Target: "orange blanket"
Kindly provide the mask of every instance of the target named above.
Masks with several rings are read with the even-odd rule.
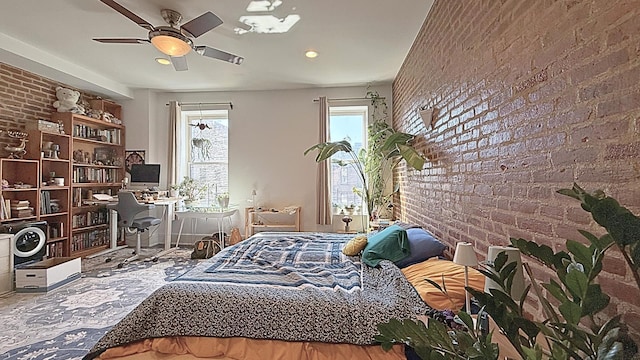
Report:
[[[348,344],[336,344],[313,342],[291,342],[275,340],[264,340],[244,338],[180,337],[169,337],[165,338],[149,339],[118,347],[108,349],[100,355],[97,359],[144,360],[167,359],[170,354],[172,359],[189,360],[201,359],[254,360],[272,359],[277,360],[328,360],[351,359],[374,360],[396,360],[405,359],[404,345],[395,345],[389,352],[385,352],[380,345],[363,346]]]

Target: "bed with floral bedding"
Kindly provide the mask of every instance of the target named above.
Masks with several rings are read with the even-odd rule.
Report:
[[[342,248],[354,235],[322,233],[292,233],[259,233],[246,240],[227,248],[152,294],[122,320],[97,343],[85,358],[153,359],[167,353],[186,359],[204,358],[231,359],[274,358],[278,352],[289,354],[281,359],[363,358],[378,359],[403,359],[404,355],[401,346],[385,353],[374,341],[378,324],[393,318],[412,318],[426,313],[429,309],[396,265],[385,259],[374,267],[363,264],[360,257],[343,255]]]

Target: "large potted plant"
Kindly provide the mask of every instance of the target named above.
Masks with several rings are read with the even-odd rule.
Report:
[[[374,110],[372,114],[373,119],[368,128],[368,149],[362,149],[356,154],[348,140],[320,143],[315,145],[306,150],[304,154],[317,150],[316,162],[320,162],[331,158],[336,153],[343,152],[349,155],[349,160],[333,160],[335,164],[342,166],[351,166],[356,170],[362,186],[361,188],[354,188],[354,192],[362,197],[366,206],[366,210],[370,216],[387,207],[395,190],[388,190],[388,184],[392,176],[392,171],[402,160],[406,161],[407,165],[417,170],[422,170],[425,160],[424,156],[417,151],[413,144],[415,135],[396,131],[386,122],[387,108],[384,99],[374,92],[368,92],[367,96],[371,101]]]
[[[600,191],[590,194],[574,184],[573,188],[557,191],[581,201],[582,208],[591,213],[595,221],[608,231],[601,238],[587,231],[580,231],[589,244],[588,246],[574,240],[566,240],[566,251],[554,252],[550,247],[522,239],[511,239],[512,245],[553,271],[555,277],[539,285],[533,280],[520,299],[513,299],[509,296],[515,272],[515,263],[507,263],[506,255],[500,253],[492,267],[479,270],[486,276],[503,287],[486,293],[467,288],[496,323],[497,329],[504,334],[523,359],[632,359],[638,352],[637,345],[629,334],[619,315],[607,318],[597,315],[609,305],[610,297],[603,292],[597,281],[606,253],[613,247],[617,247],[632,271],[636,286],[640,291],[640,219],[613,199]],[[421,359],[498,359],[499,347],[491,341],[491,333],[483,334],[474,326],[470,316],[461,311],[457,316],[462,329],[452,329],[437,321],[430,321],[428,328],[421,322],[392,319],[389,323],[380,324],[378,339],[385,349],[395,343],[404,343],[412,347]],[[534,321],[524,314],[523,305],[531,288],[543,308],[547,318],[541,321]],[[541,287],[547,290],[550,299],[543,296]],[[525,267],[531,278],[531,272]]]

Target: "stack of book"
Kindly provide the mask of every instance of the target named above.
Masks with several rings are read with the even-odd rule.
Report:
[[[30,207],[30,202],[27,200],[10,200],[11,217],[16,218],[30,217],[34,215],[34,211],[33,207]]]

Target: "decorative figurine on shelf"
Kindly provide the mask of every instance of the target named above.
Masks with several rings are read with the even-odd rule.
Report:
[[[20,140],[20,144],[16,146],[7,145],[4,149],[10,152],[8,158],[13,159],[22,159],[24,155],[28,152],[25,150],[26,146],[27,139],[28,133],[16,130],[8,130],[7,133],[9,137]]]
[[[345,215],[342,219],[342,220],[345,224],[345,229],[344,231],[348,233],[350,231],[349,228],[349,223],[354,220],[349,215]]]
[[[80,92],[71,89],[65,88],[58,86],[56,89],[56,94],[57,100],[53,103],[53,107],[57,109],[58,112],[70,112],[78,114],[84,114],[85,110],[83,106],[77,103],[80,98]]]
[[[50,148],[51,150],[51,154],[53,159],[59,159],[59,157],[60,145],[56,144],[52,144]]]

